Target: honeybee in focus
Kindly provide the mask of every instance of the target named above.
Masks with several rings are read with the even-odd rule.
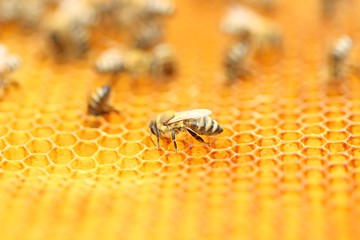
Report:
[[[222,31],[228,34],[232,35],[236,37],[238,41],[246,41],[250,43],[255,52],[261,52],[271,50],[277,50],[281,49],[282,45],[282,35],[279,29],[270,20],[266,19],[250,9],[239,5],[233,5],[228,11],[227,15],[223,19],[221,23],[221,27]]]
[[[346,35],[337,39],[333,44],[328,54],[327,59],[327,67],[326,78],[329,80],[337,80],[342,79],[345,77],[348,72],[349,68],[354,68],[351,70],[353,70],[357,69],[355,67],[348,64],[348,59],[354,44],[352,38]]]
[[[227,83],[232,84],[236,79],[241,78],[246,76],[249,72],[247,68],[247,64],[249,57],[251,53],[251,50],[247,42],[239,42],[237,43],[226,50],[224,62],[225,72]]]
[[[20,67],[21,63],[21,58],[18,56],[14,54],[10,54],[7,49],[4,45],[0,44],[0,97],[2,97],[9,86],[13,86],[18,87],[19,83],[16,81],[9,78],[8,79],[8,75],[16,70]]]
[[[91,95],[89,100],[88,107],[88,114],[96,116],[107,114],[111,112],[119,113],[119,111],[110,105],[111,91],[112,91],[111,86],[107,85],[106,85],[96,89]]]
[[[172,141],[175,149],[177,152],[176,134],[187,131],[195,139],[200,142],[205,143],[204,139],[199,135],[215,135],[219,134],[224,131],[221,126],[214,120],[209,117],[212,112],[207,109],[196,109],[192,110],[180,112],[169,111],[159,115],[155,119],[151,120],[149,126],[151,133],[155,135],[157,139],[157,146],[160,147],[160,138],[167,137],[167,135],[170,135]]]

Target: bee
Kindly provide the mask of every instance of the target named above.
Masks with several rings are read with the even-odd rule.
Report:
[[[122,52],[115,48],[112,48],[105,51],[100,55],[96,61],[95,66],[96,70],[100,73],[111,73],[116,74],[124,70],[124,57],[122,53]]]
[[[158,43],[161,39],[163,35],[163,30],[160,24],[153,22],[149,22],[144,24],[138,29],[133,33],[133,42],[135,43],[135,47],[137,48],[144,49],[148,49],[152,47]]]
[[[221,27],[222,31],[228,34],[233,35],[240,41],[250,41],[253,48],[258,52],[266,51],[270,49],[280,49],[282,46],[282,35],[279,29],[273,23],[251,10],[240,5],[236,5],[229,9],[228,14],[224,18],[221,23]]]
[[[88,114],[96,116],[107,114],[111,112],[119,113],[120,112],[109,104],[109,103],[111,96],[111,86],[107,85],[95,89],[97,90],[91,94],[90,99],[88,105]]]
[[[153,52],[151,61],[150,70],[150,75],[151,75],[155,78],[161,78],[173,76],[176,72],[176,63],[174,53],[169,44],[158,44],[160,45],[156,46]]]
[[[89,27],[96,22],[97,14],[96,9],[90,5],[89,6],[85,0],[79,1],[74,1],[66,0],[61,2],[56,11],[49,16],[43,26],[44,31],[48,38],[50,46],[59,57],[70,56],[82,56],[89,49],[89,38],[90,34]]]
[[[207,109],[195,109],[190,111],[177,112],[169,111],[159,115],[155,119],[151,120],[149,126],[151,133],[155,135],[157,139],[157,146],[160,147],[160,138],[162,138],[169,134],[170,134],[175,150],[177,151],[176,134],[180,132],[184,132],[186,131],[199,142],[206,143],[200,135],[215,135],[219,134],[224,131],[221,126],[214,120],[209,117],[212,112]]]
[[[246,68],[246,64],[248,60],[251,53],[251,48],[250,48],[248,43],[244,42],[239,42],[227,49],[227,50],[225,54],[224,65],[226,74],[226,78],[228,82],[229,83],[233,83],[237,78],[246,76],[248,72]]]
[[[170,1],[164,0],[144,0],[143,3],[142,7],[142,11],[145,15],[145,19],[147,19],[162,16],[169,16],[173,14],[175,9],[175,7]]]
[[[0,98],[4,93],[9,86],[13,86],[18,87],[19,83],[16,81],[8,78],[7,75],[8,75],[16,70],[20,67],[21,63],[21,58],[18,56],[14,54],[10,54],[5,46],[0,44]]]
[[[328,78],[333,79],[339,79],[343,78],[346,74],[348,65],[347,66],[347,61],[352,49],[354,44],[352,38],[348,36],[345,35],[336,40],[332,46],[328,54],[327,59],[327,72]]]

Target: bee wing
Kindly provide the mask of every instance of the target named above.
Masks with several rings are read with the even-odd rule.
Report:
[[[206,109],[195,109],[193,110],[178,112],[175,114],[174,118],[171,119],[166,123],[169,124],[177,122],[188,119],[195,119],[210,115],[212,113],[210,110]]]

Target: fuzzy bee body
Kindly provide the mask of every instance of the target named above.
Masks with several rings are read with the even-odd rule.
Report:
[[[158,44],[160,45],[156,46],[153,52],[152,58],[151,60],[150,73],[153,77],[159,79],[169,77],[175,74],[176,72],[176,63],[174,53],[170,46],[167,44]]]
[[[328,78],[335,79],[339,79],[343,78],[346,74],[347,70],[347,62],[346,62],[350,54],[353,47],[353,40],[348,36],[342,36],[342,37],[335,41],[328,55]]]
[[[163,31],[161,26],[158,24],[154,22],[150,22],[150,23],[145,24],[135,31],[133,35],[134,35],[134,40],[136,49],[137,48],[144,49],[148,49],[156,45],[161,39],[163,35]]]
[[[94,92],[91,94],[90,99],[88,105],[88,113],[91,115],[97,116],[106,114],[111,112],[115,112],[118,113],[118,110],[109,105],[109,103],[111,95],[111,88],[108,84],[104,86],[99,88]]]
[[[96,61],[95,66],[96,70],[101,73],[117,73],[123,70],[124,68],[124,61],[122,53],[119,50],[115,49],[110,49],[105,51],[104,51]]]
[[[245,76],[247,72],[246,67],[246,62],[250,53],[250,49],[248,44],[243,42],[239,42],[228,49],[225,55],[224,64],[226,75],[227,81],[231,83],[232,82],[239,77]]]
[[[174,145],[175,150],[177,150],[177,145],[175,137],[177,133],[187,131],[193,137],[198,141],[204,143],[205,141],[198,135],[208,135],[210,136],[220,134],[223,130],[221,126],[214,120],[209,117],[212,111],[205,109],[197,109],[193,110],[179,112],[171,112],[173,111],[166,112],[157,116],[157,118],[151,121],[149,126],[151,131],[157,138],[157,144],[160,148],[160,138],[162,138],[169,134],[170,134]]]

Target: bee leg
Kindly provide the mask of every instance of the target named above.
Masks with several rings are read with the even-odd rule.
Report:
[[[197,133],[192,130],[188,128],[185,129],[191,134],[192,138],[193,137],[198,141],[203,143],[207,143],[203,140],[204,139],[200,137]]]
[[[160,132],[161,131],[157,130],[156,134],[157,140],[157,144],[159,150],[160,147]]]
[[[171,133],[171,137],[174,147],[175,151],[177,151],[177,145],[175,137],[176,134],[174,130],[173,129]]]

